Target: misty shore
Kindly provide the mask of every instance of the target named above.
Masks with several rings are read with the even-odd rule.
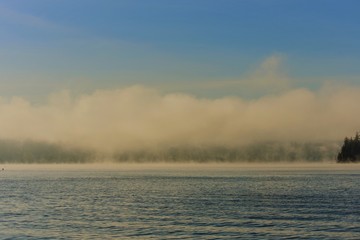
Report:
[[[111,152],[99,152],[92,149],[83,149],[71,147],[64,145],[45,142],[4,140],[0,140],[0,163],[93,163],[102,162],[127,163],[135,162],[138,163],[155,163],[159,162],[182,163],[189,163],[193,162],[202,163],[222,162],[237,163],[296,162],[335,162],[340,147],[338,143],[333,142],[261,142],[239,146],[182,146],[154,149],[122,150]]]

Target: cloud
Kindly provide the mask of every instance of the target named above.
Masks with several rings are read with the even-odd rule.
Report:
[[[218,145],[235,146],[256,141],[307,141],[340,140],[346,135],[352,135],[354,131],[359,130],[359,118],[358,103],[360,99],[360,87],[336,87],[326,86],[316,92],[305,89],[293,89],[277,95],[269,95],[253,100],[246,100],[236,97],[227,97],[215,99],[200,98],[180,93],[161,94],[157,90],[141,86],[133,86],[127,88],[111,90],[99,90],[89,94],[71,97],[69,92],[64,91],[50,96],[48,102],[42,105],[34,105],[24,99],[15,97],[10,100],[1,99],[0,104],[0,126],[1,138],[14,139],[30,139],[57,142],[73,146],[91,148],[104,151],[167,147],[183,145]]]
[[[242,81],[245,87],[248,87],[255,90],[268,91],[269,93],[283,91],[289,89],[291,84],[291,80],[282,67],[284,57],[280,55],[273,55],[262,62],[259,68],[254,71],[248,78]]]
[[[263,60],[255,70],[238,77],[230,79],[221,79],[193,82],[184,84],[184,82],[174,84],[172,82],[170,86],[165,83],[163,83],[161,87],[167,89],[180,89],[181,91],[200,92],[212,92],[230,93],[233,95],[238,95],[250,97],[259,96],[266,94],[277,94],[290,89],[294,79],[291,79],[283,68],[284,55],[275,54]]]

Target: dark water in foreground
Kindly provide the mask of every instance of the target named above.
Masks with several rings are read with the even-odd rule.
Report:
[[[31,169],[8,166],[0,174],[0,239],[238,239],[360,239],[360,167],[339,170],[331,167],[324,170],[317,168],[260,168],[244,169],[240,167],[214,167],[202,169],[201,165],[196,167],[129,168],[123,169],[121,165],[115,168],[65,168],[49,167],[49,169],[32,166]]]

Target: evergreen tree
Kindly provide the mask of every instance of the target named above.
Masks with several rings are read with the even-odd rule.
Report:
[[[360,162],[360,137],[359,132],[357,132],[354,138],[350,138],[350,139],[346,137],[344,140],[343,146],[342,146],[340,151],[338,154],[337,158],[337,162],[341,163],[352,162]]]

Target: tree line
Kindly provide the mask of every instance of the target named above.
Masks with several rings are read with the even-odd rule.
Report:
[[[85,163],[94,161],[94,156],[93,152],[85,150],[67,147],[57,144],[27,140],[27,141],[4,140],[0,140],[0,163]]]
[[[112,157],[115,162],[250,162],[248,163],[257,162],[312,162],[335,161],[337,152],[339,148],[339,144],[335,142],[320,142],[316,143],[304,142],[291,142],[287,143],[279,142],[258,142],[249,145],[233,147],[219,146],[210,146],[206,147],[196,146],[183,146],[173,147],[157,150],[145,150],[123,151],[116,152]]]
[[[48,142],[26,141],[0,140],[0,163],[89,163],[103,160],[104,159],[111,159],[115,162],[296,162],[300,161],[311,162],[335,161],[340,144],[335,142],[259,142],[247,145],[234,147],[224,146],[180,146],[158,149],[146,149],[118,151],[111,153],[101,153],[90,150],[76,148]],[[343,162],[344,157],[355,147],[350,143],[359,141],[358,134],[355,140],[349,139],[345,140],[346,143],[343,152],[338,157],[338,161]]]

